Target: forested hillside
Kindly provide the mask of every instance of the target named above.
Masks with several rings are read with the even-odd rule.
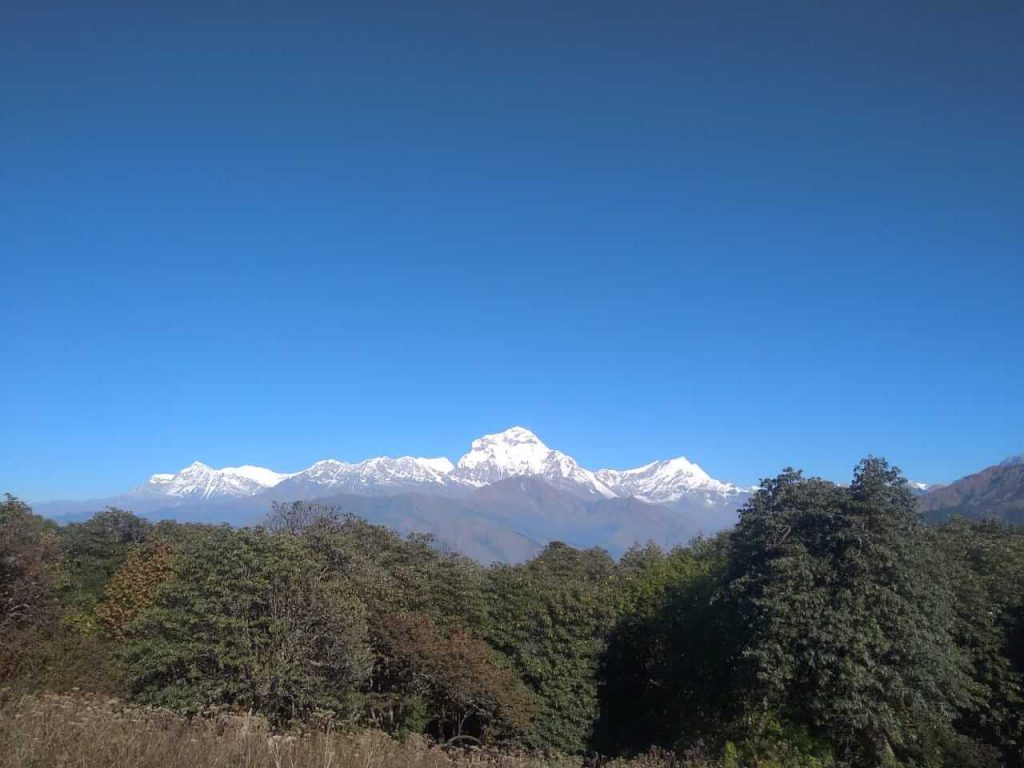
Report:
[[[931,490],[923,495],[921,503],[926,520],[939,521],[948,519],[952,516],[960,516],[972,519],[995,519],[1018,525],[1024,523],[1024,456],[1017,456],[960,479],[953,483]]]
[[[1024,755],[1024,532],[1001,523],[955,520],[927,528],[902,475],[879,459],[866,459],[845,486],[787,471],[763,483],[742,510],[735,530],[668,551],[637,545],[617,561],[601,549],[582,550],[555,543],[527,563],[487,567],[439,548],[428,537],[404,537],[333,508],[304,502],[279,504],[265,527],[239,529],[167,522],[153,524],[119,509],[106,509],[84,522],[58,527],[10,496],[0,508],[0,763],[29,755],[41,766],[58,750],[101,755],[94,732],[133,742],[138,765],[181,765],[143,756],[142,743],[168,746],[173,733],[210,756],[224,729],[208,724],[233,713],[250,713],[280,732],[315,734],[317,749],[366,750],[373,739],[386,739],[372,765],[457,765],[470,754],[497,756],[473,765],[580,765],[599,756],[638,760],[637,766],[1023,766]],[[43,692],[115,697],[134,715],[47,700]],[[53,726],[62,710],[76,722],[95,722],[79,735]],[[270,757],[243,762],[210,757],[209,765],[274,765]],[[312,765],[312,741],[289,748]],[[424,736],[451,749],[408,746]]]

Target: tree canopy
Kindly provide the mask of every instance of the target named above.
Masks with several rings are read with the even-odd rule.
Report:
[[[880,458],[859,463],[848,486],[786,470],[763,483],[742,509],[734,530],[666,552],[653,545],[637,545],[617,562],[602,550],[579,550],[554,542],[525,564],[488,567],[440,550],[428,536],[404,537],[326,507],[299,502],[279,507],[272,527],[244,529],[146,521],[120,510],[106,509],[87,521],[59,528],[9,496],[0,506],[0,683],[27,688],[99,690],[190,714],[234,710],[258,712],[278,724],[359,724],[398,734],[421,732],[452,744],[501,744],[574,754],[636,755],[652,748],[712,756],[721,766],[1024,766],[1024,532],[1007,524],[958,521],[925,527],[903,476]]]

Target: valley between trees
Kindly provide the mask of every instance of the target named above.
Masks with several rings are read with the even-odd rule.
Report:
[[[555,542],[528,563],[487,567],[439,549],[427,536],[405,537],[313,503],[278,504],[266,527],[241,529],[145,520],[113,508],[60,528],[10,496],[0,506],[0,764],[26,766],[320,766],[368,768],[490,766],[763,766],[1024,766],[1024,531],[1001,523],[955,520],[927,528],[901,473],[878,459],[865,459],[846,487],[788,470],[763,484],[745,505],[735,530],[670,551],[638,545],[617,561],[600,549],[579,550]]]

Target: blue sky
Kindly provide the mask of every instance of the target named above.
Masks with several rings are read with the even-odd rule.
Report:
[[[458,457],[477,435],[521,423],[591,467],[623,467],[684,453],[721,479],[749,483],[791,464],[839,480],[866,453],[886,455],[917,480],[947,481],[1024,449],[1024,8],[1018,2],[397,3],[54,3],[13,0],[0,9],[0,355],[0,488],[31,499],[105,495],[199,459],[216,466],[249,462],[292,471],[320,459],[406,453]]]

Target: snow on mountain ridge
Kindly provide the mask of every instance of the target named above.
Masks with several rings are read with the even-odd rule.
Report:
[[[698,492],[722,496],[734,496],[744,491],[737,486],[722,482],[710,477],[700,466],[683,457],[653,462],[637,468],[624,470],[601,469],[595,475],[619,495],[632,496],[645,501],[660,503],[676,501],[684,496]]]
[[[330,459],[317,462],[306,470],[296,473],[292,477],[303,479],[328,487],[338,486],[347,483],[354,483],[367,485],[378,484],[391,484],[426,483],[443,484],[453,468],[452,463],[446,457],[428,458],[405,456],[399,458],[381,457],[371,458],[358,463],[348,463]]]
[[[226,497],[247,497],[277,486],[285,480],[295,478],[328,488],[348,484],[364,485],[443,484],[454,466],[447,458],[422,458],[405,456],[395,459],[384,457],[371,458],[358,463],[348,463],[330,459],[319,461],[302,471],[293,473],[279,473],[266,468],[249,465],[216,469],[198,461],[174,473],[152,474],[147,483],[133,490],[132,495],[143,497],[165,496],[186,499],[206,499]]]
[[[134,490],[133,494],[144,497],[161,495],[180,498],[203,499],[226,496],[244,497],[253,495],[278,484],[289,476],[266,468],[249,465],[216,469],[197,461],[173,474],[164,473],[152,475],[147,483]]]
[[[325,458],[298,472],[282,473],[251,465],[216,469],[197,461],[176,473],[154,474],[131,494],[149,498],[205,499],[252,496],[290,479],[307,488],[311,486],[336,492],[375,493],[380,489],[457,486],[478,488],[512,477],[537,476],[580,495],[596,497],[632,497],[655,503],[671,503],[686,497],[704,498],[708,502],[741,494],[745,489],[713,479],[700,466],[683,457],[665,460],[626,470],[603,469],[595,473],[580,466],[571,456],[548,447],[536,434],[522,427],[513,427],[502,432],[485,435],[473,441],[469,450],[455,466],[446,457],[428,458],[405,456],[394,458],[383,456],[352,463]]]
[[[450,476],[453,481],[477,487],[487,485],[510,477],[529,476],[539,476],[558,484],[569,484],[593,494],[611,498],[617,495],[590,471],[580,467],[574,459],[564,453],[551,449],[529,430],[516,426],[499,433],[485,435],[473,441],[469,452],[462,456]]]

